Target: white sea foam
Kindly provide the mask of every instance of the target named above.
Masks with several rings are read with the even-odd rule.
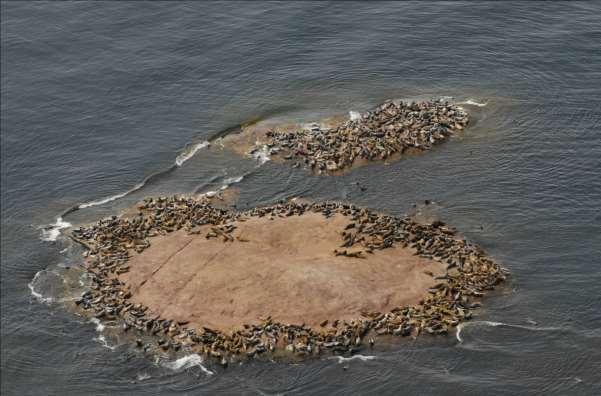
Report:
[[[90,321],[91,323],[95,324],[95,329],[98,334],[98,336],[93,338],[93,340],[98,342],[104,347],[111,350],[115,350],[117,346],[112,346],[108,344],[106,338],[102,332],[104,331],[105,327],[98,318],[91,318]]]
[[[211,144],[210,143],[209,141],[205,141],[198,143],[186,149],[176,157],[175,163],[178,167],[183,165],[186,161],[193,157],[197,152],[203,148],[207,147]]]
[[[223,180],[223,184],[220,189],[220,190],[224,190],[228,188],[233,184],[239,183],[240,182],[244,179],[244,175],[240,175],[242,176],[227,178]]]
[[[484,107],[488,104],[486,103],[480,103],[475,101],[471,99],[469,99],[463,102],[458,103],[460,104],[464,104],[471,105],[479,107]]]
[[[61,295],[66,281],[63,274],[57,270],[45,269],[37,272],[28,284],[28,289],[29,287],[32,296],[39,301],[45,303],[52,303],[56,302],[59,303],[76,300],[79,297],[74,295],[64,296],[58,299],[57,295]]]
[[[92,318],[91,317],[90,322],[95,324],[96,326],[95,328],[97,332],[102,332],[105,328],[105,327],[98,318]]]
[[[146,183],[151,177],[156,176],[156,174],[148,177],[144,180],[136,185],[132,188],[124,192],[104,198],[97,200],[92,201],[78,205],[76,209],[82,209],[90,207],[102,205],[116,200],[124,197],[144,187]],[[194,145],[190,148],[181,153],[177,156],[175,161],[175,165],[179,167],[185,162],[191,158],[201,149],[210,145],[210,142],[204,141]]]
[[[71,227],[70,223],[63,220],[61,216],[57,216],[55,223],[47,226],[42,227],[42,231],[41,240],[46,241],[56,241],[60,235],[62,229],[66,228]]]
[[[40,301],[45,303],[49,303],[53,302],[54,299],[51,297],[45,297],[40,293],[35,290],[35,284],[38,279],[39,276],[46,272],[46,270],[42,270],[37,272],[32,280],[28,284],[28,288],[30,289],[32,296],[39,300]]]
[[[478,324],[495,327],[504,325],[509,326],[513,326],[511,325],[500,322],[488,321],[478,321],[474,322],[470,322],[474,324]]]
[[[270,150],[268,146],[266,145],[262,145],[261,147],[252,153],[252,157],[256,159],[259,163],[261,165],[269,161],[270,159]]]
[[[78,205],[78,209],[82,209],[95,206],[102,205],[109,202],[125,197],[127,195],[140,189],[144,186],[146,181],[137,184],[132,188],[122,193],[121,193],[101,199],[85,203]]]
[[[137,374],[137,380],[139,381],[143,381],[151,378],[151,375],[147,373],[143,372]]]
[[[539,327],[535,325],[533,326],[528,326],[516,324],[509,324],[501,322],[487,321],[470,321],[472,322],[461,323],[457,327],[456,337],[459,343],[463,343],[463,339],[461,336],[461,332],[463,328],[481,325],[482,326],[488,326],[493,327],[504,326],[514,328],[522,329],[532,331],[556,331],[562,329],[558,327]]]
[[[223,180],[224,185],[228,185],[238,183],[244,179],[244,175],[242,175],[240,176],[227,178]]]
[[[355,121],[359,120],[361,118],[361,114],[359,112],[353,111],[349,111],[349,114],[350,120]]]
[[[337,356],[333,356],[332,359],[337,359],[339,364],[340,363],[341,363],[354,360],[367,361],[376,359],[376,356],[368,355],[362,355],[358,354],[350,357]]]
[[[93,340],[97,341],[104,347],[112,351],[116,349],[116,346],[112,346],[108,344],[104,335],[102,334],[101,333],[98,337],[94,337]]]
[[[456,337],[457,341],[462,344],[463,340],[460,335],[463,325],[464,324],[460,324],[457,326]]]
[[[162,362],[162,366],[175,371],[179,371],[187,369],[193,367],[200,367],[202,371],[208,375],[212,375],[215,373],[208,369],[202,364],[204,361],[200,355],[196,354],[191,354],[182,357],[174,361],[170,361]]]

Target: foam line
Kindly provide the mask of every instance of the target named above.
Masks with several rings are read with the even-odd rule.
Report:
[[[28,284],[28,288],[30,289],[32,296],[42,302],[47,303],[51,303],[54,299],[50,297],[45,297],[40,293],[36,292],[35,287],[34,285],[37,279],[42,273],[46,271],[47,270],[42,270],[37,272],[32,280]]]
[[[474,321],[472,322],[461,323],[457,327],[456,338],[459,343],[463,343],[463,338],[461,337],[461,333],[462,329],[471,326],[479,325],[493,327],[497,327],[502,326],[506,327],[522,329],[530,331],[556,331],[562,329],[558,327],[546,327],[530,326],[515,324],[509,324],[501,322],[487,321]]]
[[[468,100],[461,102],[458,103],[460,104],[464,104],[471,105],[479,107],[484,107],[489,103],[480,103],[475,101],[471,99],[468,99]]]
[[[361,118],[361,114],[359,112],[353,111],[349,111],[349,114],[350,120],[355,121],[360,120]]]
[[[354,360],[367,361],[376,359],[376,356],[368,355],[362,355],[358,354],[350,357],[336,356],[332,357],[333,359],[337,359],[339,364],[340,363],[341,363]]]
[[[52,242],[57,240],[61,233],[62,229],[71,227],[70,223],[63,220],[62,216],[57,216],[55,223],[44,227],[42,227],[42,231],[41,240],[43,241]]]
[[[175,161],[175,165],[179,167],[183,165],[187,161],[194,156],[197,152],[203,148],[210,146],[210,141],[203,141],[194,145],[190,148],[185,150],[177,156]]]
[[[208,369],[202,364],[204,361],[200,355],[196,354],[191,354],[182,357],[174,361],[163,362],[162,366],[175,371],[179,371],[198,366],[202,371],[208,375],[212,375],[215,373]]]

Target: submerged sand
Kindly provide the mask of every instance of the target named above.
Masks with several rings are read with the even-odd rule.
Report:
[[[414,249],[397,246],[362,254],[362,258],[335,256],[332,252],[342,244],[341,232],[348,223],[348,218],[338,214],[329,218],[317,213],[307,213],[302,216],[280,217],[252,217],[236,223],[237,227],[231,234],[235,240],[226,243],[220,238],[205,238],[211,226],[200,227],[199,234],[189,234],[183,230],[152,238],[152,245],[139,254],[133,252],[128,264],[130,271],[118,277],[131,287],[132,295],[130,301],[148,306],[150,316],[158,316],[184,322],[189,321],[190,328],[204,326],[218,330],[227,331],[245,324],[257,323],[269,315],[276,321],[283,323],[304,324],[317,327],[325,320],[358,318],[365,311],[387,312],[396,307],[416,304],[436,281],[423,271],[430,271],[436,275],[444,273],[446,269],[441,263],[417,256]]]

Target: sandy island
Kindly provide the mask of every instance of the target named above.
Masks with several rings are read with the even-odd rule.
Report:
[[[337,116],[310,123],[276,123],[272,121],[263,121],[242,125],[238,133],[227,134],[219,140],[221,146],[242,155],[251,155],[260,160],[272,159],[278,162],[288,162],[294,167],[302,167],[318,174],[338,175],[374,161],[394,161],[407,154],[413,154],[429,150],[436,144],[442,143],[455,134],[464,130],[469,122],[469,116],[463,108],[441,100],[406,103],[402,101],[389,100],[366,113],[350,119],[343,116]]]
[[[377,251],[363,258],[336,256],[331,253],[343,243],[340,233],[349,222],[344,216],[338,215],[327,219],[320,214],[311,213],[301,216],[278,218],[254,218],[238,223],[231,243],[216,238],[206,239],[205,234],[210,231],[210,226],[201,227],[198,234],[190,235],[182,230],[154,238],[150,247],[129,259],[130,271],[119,276],[132,290],[132,302],[145,304],[150,310],[150,314],[179,321],[189,321],[192,327],[205,326],[226,332],[244,324],[255,324],[260,322],[259,318],[270,315],[275,321],[316,326],[328,319],[352,320],[360,316],[360,312],[371,311],[386,312],[397,306],[417,304],[427,289],[437,282],[425,270],[441,276],[446,268],[441,263],[415,256],[415,249],[398,247]]]
[[[365,339],[371,345],[379,335],[416,336],[422,333],[447,334],[452,327],[471,317],[471,311],[479,306],[478,299],[505,279],[507,273],[476,246],[457,235],[454,229],[439,221],[428,224],[417,223],[409,218],[400,219],[349,204],[333,202],[313,203],[293,200],[270,206],[241,211],[215,206],[215,197],[163,197],[146,199],[126,216],[103,219],[95,225],[72,230],[72,238],[87,247],[85,265],[93,286],[74,302],[86,312],[102,320],[122,320],[124,329],[157,337],[156,346],[166,351],[184,348],[215,357],[225,364],[236,356],[251,356],[282,351],[300,356],[318,355],[325,350],[339,353],[350,352],[360,347]],[[136,342],[141,348],[144,343],[138,338]]]

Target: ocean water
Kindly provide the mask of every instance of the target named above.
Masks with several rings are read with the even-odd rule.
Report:
[[[211,3],[109,2],[1,2],[1,17],[1,390],[3,395],[158,394],[526,394],[601,395],[601,7],[598,2],[517,2],[476,3],[234,2]],[[447,338],[423,337],[394,346],[377,346],[349,359],[326,358],[298,363],[250,362],[223,369],[195,355],[152,359],[112,336],[108,325],[90,322],[65,311],[61,304],[86,281],[64,277],[81,259],[80,251],[64,237],[65,227],[116,213],[147,195],[217,190],[226,184],[240,188],[240,206],[267,204],[292,196],[348,200],[399,216],[412,210],[413,203],[433,200],[436,215],[452,224],[513,272],[509,283],[489,296],[475,318]],[[369,165],[337,178],[316,176],[299,169],[207,149],[203,142],[250,119],[291,119],[312,121],[324,115],[364,111],[388,98],[434,98],[451,97],[471,112],[475,123],[463,134],[425,154],[387,165]]]

